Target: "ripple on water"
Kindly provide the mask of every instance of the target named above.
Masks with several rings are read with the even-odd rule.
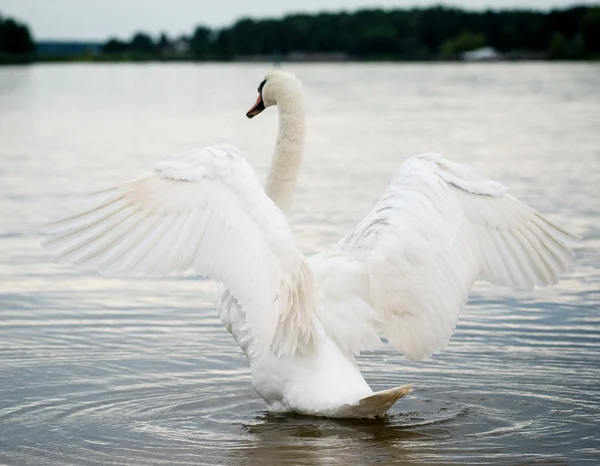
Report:
[[[328,65],[297,66],[306,84],[314,124],[292,223],[303,250],[316,252],[332,244],[371,208],[401,160],[412,153],[443,148],[447,156],[473,165],[510,186],[513,193],[585,238],[577,245],[575,265],[558,287],[532,293],[510,293],[488,285],[477,285],[448,348],[428,362],[412,363],[387,346],[359,358],[368,382],[377,390],[414,382],[416,391],[396,405],[384,421],[332,420],[270,413],[253,390],[245,357],[215,316],[211,282],[193,276],[156,280],[107,278],[50,264],[32,227],[67,213],[68,195],[112,184],[142,171],[175,147],[188,148],[202,144],[194,102],[206,102],[206,88],[196,83],[224,82],[227,96],[212,88],[209,96],[219,102],[199,125],[212,139],[237,142],[263,175],[268,144],[245,121],[231,118],[247,98],[248,74],[262,75],[264,66],[95,66],[35,66],[19,69],[24,78],[15,81],[9,69],[11,98],[0,105],[0,125],[8,125],[0,140],[3,179],[0,193],[0,463],[42,465],[289,464],[597,464],[600,457],[600,272],[597,192],[600,176],[598,136],[600,83],[597,65],[522,65],[466,66],[344,65],[344,70]],[[347,95],[378,101],[350,113]],[[63,118],[57,118],[53,103],[59,94]],[[75,135],[72,121],[83,121]]]

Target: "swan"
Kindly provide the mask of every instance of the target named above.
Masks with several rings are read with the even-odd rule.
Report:
[[[280,125],[264,189],[250,166],[232,145],[220,145],[189,151],[156,164],[153,172],[91,195],[91,208],[67,219],[51,223],[44,229],[51,235],[44,246],[58,250],[54,261],[94,269],[104,274],[159,276],[192,271],[220,281],[215,308],[225,326],[249,360],[253,386],[272,411],[342,418],[381,418],[397,400],[411,391],[411,384],[374,393],[361,374],[354,357],[381,344],[382,336],[409,360],[426,360],[448,343],[473,283],[479,278],[517,290],[556,284],[573,257],[569,244],[578,238],[507,193],[507,188],[465,165],[454,163],[432,152],[407,159],[377,204],[354,229],[329,249],[311,257],[304,256],[295,241],[288,220],[304,148],[305,128],[302,84],[291,72],[272,70],[259,85],[257,101],[246,114],[249,119],[276,105]]]

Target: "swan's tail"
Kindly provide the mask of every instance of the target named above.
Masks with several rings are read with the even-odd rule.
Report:
[[[347,405],[343,406],[339,417],[358,418],[379,418],[384,417],[387,412],[399,399],[412,392],[413,383],[386,390],[378,391],[371,395],[360,400],[357,405]]]

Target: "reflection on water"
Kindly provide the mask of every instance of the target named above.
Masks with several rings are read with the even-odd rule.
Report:
[[[449,347],[429,362],[412,363],[387,347],[360,357],[361,367],[374,390],[415,382],[416,391],[396,405],[385,421],[345,421],[270,414],[253,390],[244,356],[215,316],[212,282],[192,276],[156,280],[107,278],[50,264],[34,226],[76,209],[69,195],[102,187],[141,174],[168,153],[223,141],[234,142],[263,177],[275,132],[275,114],[269,110],[249,123],[244,116],[265,68],[252,65],[67,65],[0,68],[0,385],[0,463],[15,464],[375,464],[559,464],[595,463],[600,454],[600,371],[600,217],[596,191],[600,178],[600,72],[599,65],[504,64],[500,65],[295,65],[307,89],[309,140],[292,223],[305,252],[319,251],[338,239],[372,206],[403,159],[421,151],[437,150],[458,161],[472,164],[511,187],[512,192],[585,239],[576,246],[576,264],[557,288],[516,294],[484,284],[477,285]]]

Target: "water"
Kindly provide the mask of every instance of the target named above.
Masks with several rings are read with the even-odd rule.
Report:
[[[102,277],[51,264],[33,227],[81,208],[69,196],[140,175],[169,153],[224,141],[236,144],[263,177],[275,134],[275,111],[268,110],[250,122],[245,118],[265,69],[262,65],[47,65],[0,69],[0,464],[140,464],[340,464],[597,464],[600,457],[600,204],[600,66],[596,64],[537,64],[467,65],[296,65],[292,67],[306,84],[309,127],[307,152],[292,221],[300,244],[308,254],[326,248],[362,218],[384,190],[398,164],[412,154],[432,150],[473,165],[512,188],[512,192],[565,227],[583,235],[574,265],[557,288],[517,293],[478,283],[449,346],[430,362],[412,363],[387,347],[359,358],[366,378],[376,390],[414,381],[417,391],[397,404],[386,421],[339,421],[269,414],[252,388],[246,359],[215,316],[212,282],[194,277],[144,280]]]

